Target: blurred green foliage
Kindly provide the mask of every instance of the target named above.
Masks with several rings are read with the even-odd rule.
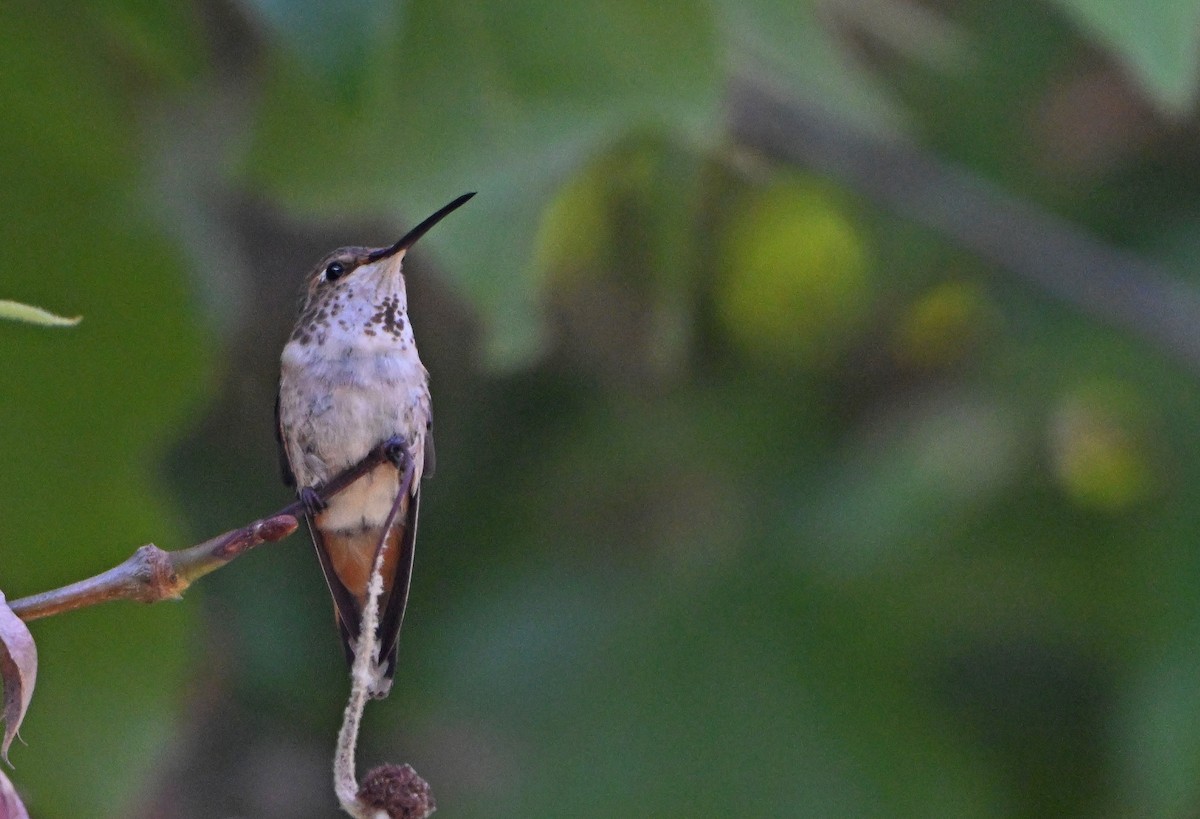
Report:
[[[40,591],[113,565],[146,540],[178,544],[184,535],[153,469],[211,384],[211,367],[187,294],[179,253],[157,228],[138,193],[137,122],[130,116],[131,94],[119,81],[104,43],[86,21],[57,15],[53,9],[21,6],[6,8],[0,28],[0,94],[6,114],[0,120],[0,156],[4,156],[0,201],[0,240],[10,253],[2,286],[5,294],[67,314],[85,314],[88,319],[68,334],[5,323],[0,438],[5,467],[0,473],[0,508],[9,531],[3,550],[3,587],[9,597]],[[17,779],[35,815],[117,815],[129,805],[131,785],[147,772],[168,737],[181,701],[188,638],[197,618],[184,606],[157,609],[98,609],[40,624],[33,630],[42,647],[39,683],[23,736],[38,739],[19,752]]]
[[[1200,6],[1187,0],[1161,0],[1148,9],[1112,0],[1055,0],[1058,4],[1098,38],[1101,45],[1110,48],[1118,58],[1130,67],[1134,77],[1160,106],[1184,114],[1192,108],[1200,79]]]
[[[144,541],[178,548],[271,510],[287,498],[275,479],[271,413],[277,358],[305,266],[339,243],[381,243],[463,190],[481,194],[423,241],[410,272],[414,320],[434,386],[440,474],[428,484],[414,589],[393,697],[368,710],[367,761],[413,762],[450,816],[1192,816],[1200,803],[1199,439],[1197,374],[991,267],[810,169],[778,166],[729,139],[723,115],[736,76],[814,103],[861,128],[908,138],[1113,242],[1137,249],[1195,288],[1200,181],[1195,169],[1196,9],[1193,3],[1118,4],[1109,0],[729,2],[325,2],[113,0],[83,4],[17,2],[0,7],[0,237],[9,250],[0,295],[87,320],[68,333],[0,323],[0,510],[7,525],[0,586],[10,599],[108,568]],[[327,816],[333,811],[327,760],[346,685],[324,588],[301,537],[248,555],[195,588],[181,605],[99,607],[34,624],[43,664],[13,776],[36,816]]]

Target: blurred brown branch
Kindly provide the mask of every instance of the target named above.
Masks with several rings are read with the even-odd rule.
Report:
[[[729,100],[732,133],[738,141],[775,158],[802,165],[834,179],[879,204],[947,236],[973,252],[1099,320],[1124,329],[1157,346],[1200,375],[1200,292],[1135,253],[1107,244],[1087,234],[1068,221],[1005,192],[972,173],[944,162],[912,145],[879,137],[842,123],[816,106],[779,95],[748,79],[735,82]]]
[[[28,621],[113,600],[131,600],[148,603],[178,598],[195,580],[227,564],[250,549],[264,542],[278,541],[295,531],[304,508],[302,501],[295,501],[273,514],[194,546],[175,551],[165,551],[152,544],[141,546],[122,563],[93,577],[55,589],[12,601],[9,606],[19,618]],[[316,498],[326,500],[344,489],[386,458],[384,447],[379,446],[360,462],[341,473],[316,490]]]

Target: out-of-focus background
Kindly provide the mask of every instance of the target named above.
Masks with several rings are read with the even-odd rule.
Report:
[[[1196,816],[1200,806],[1200,143],[1196,116],[1200,6],[1189,0],[823,0],[601,1],[325,0],[11,0],[0,8],[0,295],[85,318],[73,331],[0,325],[0,587],[11,600],[112,566],[144,541],[176,549],[270,512],[290,499],[278,480],[272,416],[278,358],[304,273],[325,251],[343,244],[382,245],[462,191],[480,194],[430,234],[409,260],[411,315],[433,384],[440,470],[426,491],[413,592],[393,695],[368,709],[363,763],[410,762],[430,781],[445,816]],[[168,606],[111,605],[36,622],[40,677],[12,774],[36,817],[331,817],[330,756],[348,682],[312,548],[301,535],[247,555]]]

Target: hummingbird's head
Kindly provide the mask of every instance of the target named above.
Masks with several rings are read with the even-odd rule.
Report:
[[[394,244],[383,248],[349,247],[340,248],[327,255],[309,274],[301,300],[300,317],[293,335],[294,341],[308,336],[321,324],[327,325],[347,307],[360,305],[374,309],[373,316],[394,316],[397,310],[405,309],[404,282],[401,270],[403,259],[409,249],[432,227],[475,195],[471,192],[461,195],[418,224]],[[347,320],[343,317],[339,323],[345,324]]]

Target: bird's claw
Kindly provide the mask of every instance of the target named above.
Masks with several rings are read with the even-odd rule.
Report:
[[[386,440],[383,445],[383,452],[386,458],[399,470],[403,471],[406,464],[412,461],[409,453],[407,441],[401,436],[397,435]]]
[[[299,499],[304,508],[306,515],[311,518],[328,508],[328,502],[312,487],[304,487],[299,490]]]

